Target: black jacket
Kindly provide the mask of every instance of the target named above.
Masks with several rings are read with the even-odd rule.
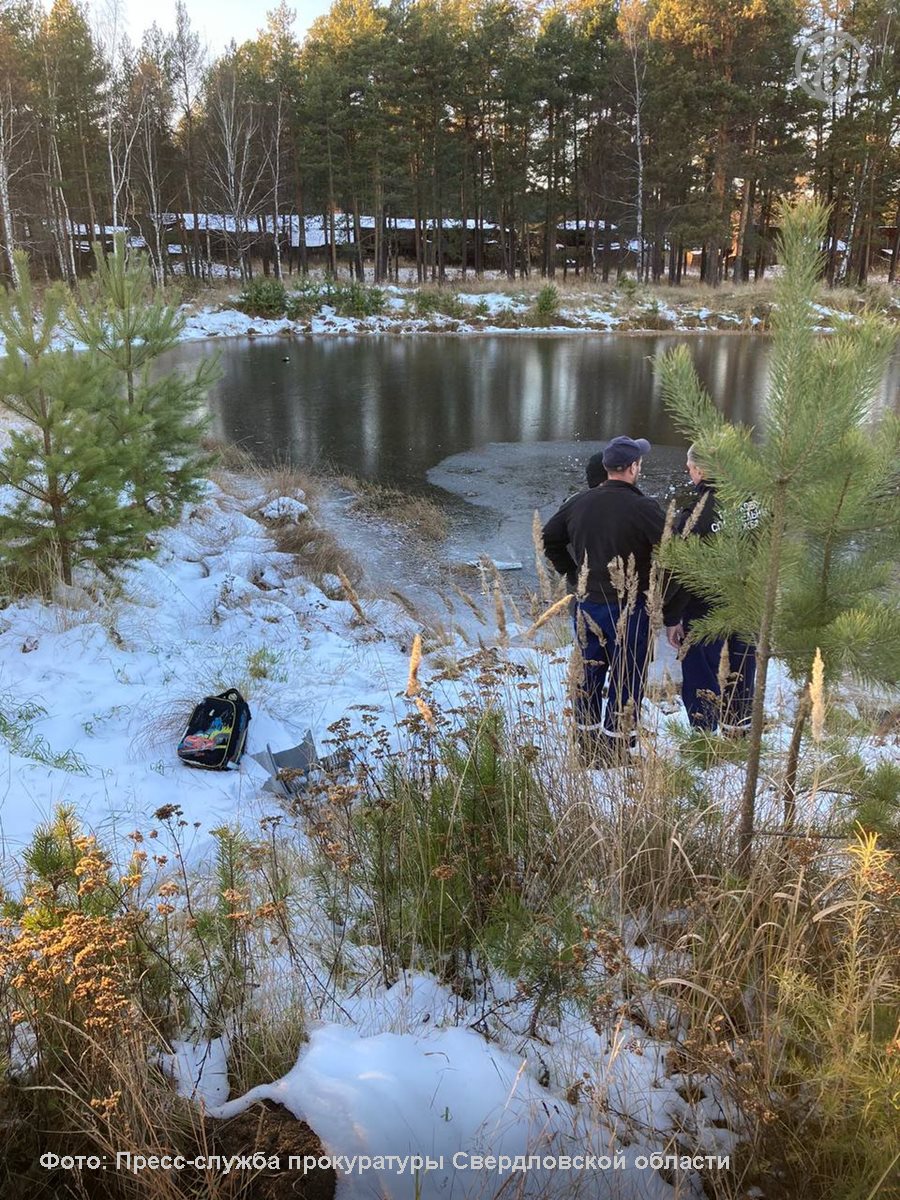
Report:
[[[617,603],[619,597],[610,577],[608,564],[619,557],[626,566],[630,555],[634,555],[641,593],[648,589],[653,548],[660,541],[665,524],[665,514],[657,502],[643,494],[637,487],[622,480],[608,480],[598,486],[577,494],[566,501],[543,528],[544,551],[559,574],[577,574],[586,555],[588,563],[587,599],[603,603]]]
[[[691,533],[705,538],[718,531],[721,519],[714,487],[705,480],[695,485],[696,497],[677,513],[673,527],[673,536],[681,535],[697,509],[697,515],[692,525]],[[691,622],[707,615],[711,608],[711,603],[682,585],[673,584],[667,592],[665,611],[665,625],[674,625],[680,622]]]

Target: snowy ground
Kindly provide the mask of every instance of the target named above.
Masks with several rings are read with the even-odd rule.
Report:
[[[105,834],[131,829],[163,804],[179,804],[189,820],[252,819],[265,772],[248,758],[237,772],[195,772],[182,767],[172,749],[195,702],[207,694],[237,685],[252,707],[251,744],[282,749],[297,742],[310,726],[319,739],[352,703],[388,703],[405,682],[408,620],[392,606],[369,605],[373,622],[389,614],[393,638],[354,628],[351,604],[327,598],[312,584],[288,576],[290,560],[275,551],[265,526],[242,512],[252,501],[230,497],[210,484],[207,499],[193,508],[180,526],[161,535],[158,556],[135,564],[124,573],[121,600],[93,599],[79,587],[66,593],[63,604],[45,606],[35,602],[13,605],[0,612],[0,688],[8,721],[21,712],[31,731],[21,735],[18,755],[2,744],[0,826],[7,852],[14,852],[58,802],[70,803]],[[68,771],[46,763],[67,754]],[[29,722],[26,714],[36,706],[47,711]]]
[[[122,597],[104,601],[74,587],[57,604],[19,603],[0,613],[0,689],[6,718],[17,731],[0,739],[0,818],[5,873],[11,875],[33,830],[59,803],[71,804],[108,847],[126,844],[129,830],[154,826],[153,812],[163,805],[178,804],[190,826],[194,861],[204,858],[210,829],[227,821],[253,828],[278,802],[261,790],[267,773],[246,754],[239,769],[227,773],[191,771],[173,753],[185,718],[196,699],[229,686],[239,686],[253,709],[248,750],[293,746],[310,727],[321,747],[330,722],[371,704],[391,727],[410,705],[403,695],[413,625],[401,610],[379,601],[365,603],[370,624],[360,624],[352,607],[291,574],[289,560],[275,551],[265,521],[246,515],[272,499],[232,479],[225,491],[214,485],[177,527],[160,536],[158,555],[127,570]],[[576,1174],[586,1195],[628,1198],[701,1197],[699,1177],[688,1170],[673,1189],[655,1170],[634,1166],[634,1159],[665,1148],[677,1129],[691,1128],[685,1144],[727,1154],[733,1136],[711,1124],[722,1115],[711,1090],[700,1104],[687,1104],[665,1067],[666,1046],[626,1019],[600,1034],[574,1007],[565,1013],[556,1045],[538,1047],[515,1012],[513,983],[491,1000],[504,1018],[485,1016],[485,1003],[467,1003],[428,977],[406,976],[388,992],[373,980],[378,974],[372,948],[347,947],[357,971],[310,1023],[312,1036],[289,1075],[228,1103],[225,1043],[179,1043],[171,1066],[185,1092],[203,1096],[213,1115],[233,1114],[255,1097],[270,1096],[313,1125],[331,1155],[443,1154],[446,1167],[419,1180],[387,1169],[341,1176],[340,1199],[372,1195],[377,1183],[393,1198],[492,1195],[503,1179],[492,1172],[452,1168],[453,1153],[628,1154],[629,1169],[608,1174],[533,1171],[522,1195],[573,1195]],[[304,944],[315,945],[323,916],[310,893]],[[574,1106],[563,1098],[576,1080],[594,1096],[589,1106]],[[274,507],[300,520],[312,519],[286,497]],[[285,968],[277,959],[260,966],[261,978]],[[562,688],[561,668],[547,677]],[[633,951],[644,970],[646,951]]]
[[[248,754],[237,771],[195,772],[179,763],[173,750],[192,705],[205,694],[237,685],[252,706],[248,751],[294,745],[309,727],[321,747],[331,723],[347,715],[358,728],[361,704],[371,706],[391,729],[411,705],[403,695],[414,624],[397,606],[366,600],[367,623],[362,623],[349,602],[333,599],[291,571],[291,560],[275,551],[265,516],[311,521],[301,496],[268,496],[258,483],[232,478],[213,484],[177,527],[159,536],[158,554],[126,571],[122,596],[109,600],[75,587],[55,604],[19,603],[0,612],[0,693],[7,730],[0,740],[0,829],[5,873],[13,873],[33,829],[60,803],[72,805],[108,846],[123,842],[131,829],[149,827],[159,806],[177,804],[189,825],[194,859],[204,858],[211,828],[226,822],[258,829],[258,818],[277,810],[277,801],[262,790],[267,774]],[[375,948],[347,944],[349,981],[307,1003],[309,1038],[291,1072],[240,1097],[228,1099],[227,1042],[192,1041],[189,1030],[169,1065],[184,1092],[204,1099],[212,1115],[231,1115],[257,1098],[275,1099],[315,1128],[329,1154],[343,1156],[426,1155],[445,1165],[420,1177],[388,1167],[339,1172],[338,1200],[384,1195],[394,1200],[494,1196],[509,1174],[453,1165],[453,1155],[622,1156],[625,1166],[617,1171],[536,1169],[516,1177],[506,1190],[517,1196],[582,1196],[629,1200],[703,1200],[700,1175],[690,1168],[666,1177],[644,1163],[652,1153],[729,1155],[740,1124],[709,1080],[686,1082],[666,1065],[670,1043],[652,1037],[627,1011],[598,1027],[572,1004],[547,1042],[531,1039],[512,981],[494,980],[492,996],[466,1002],[430,977],[407,975],[388,991],[380,983]],[[328,922],[311,886],[298,905],[307,916],[301,942],[313,956]],[[649,978],[673,964],[626,938],[626,951],[635,970]],[[276,956],[259,966],[262,994],[278,995],[284,986],[284,963]],[[563,666],[543,664],[538,669],[550,700],[562,711]],[[771,710],[785,711],[786,679],[776,671],[769,692]],[[684,720],[678,710],[650,704],[652,724]],[[532,666],[540,654],[524,648],[510,652]],[[456,698],[452,681],[439,694],[448,705]]]

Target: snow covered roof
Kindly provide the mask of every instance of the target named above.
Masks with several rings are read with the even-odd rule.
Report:
[[[236,231],[236,220],[232,214],[197,214],[197,229],[231,233]],[[324,247],[327,243],[324,215],[315,215],[304,218],[305,244],[311,248]],[[355,233],[352,218],[342,211],[336,211],[334,215],[335,243],[345,245],[355,242]],[[289,234],[292,247],[300,246],[300,217],[295,214],[284,214],[278,220],[284,233]],[[250,219],[250,236],[257,235],[260,223],[263,231],[268,232],[273,228],[273,214],[254,214]],[[445,230],[462,229],[475,230],[479,225],[474,218],[461,219],[448,217],[443,220],[442,226]],[[417,226],[413,217],[391,217],[389,227],[410,232]],[[376,222],[374,215],[365,214],[360,216],[360,227],[367,231],[374,230]],[[426,233],[433,233],[438,226],[435,218],[425,218],[420,225]],[[185,231],[194,230],[194,214],[184,213],[182,218]],[[173,225],[179,218],[177,213],[162,214],[163,225]],[[559,224],[559,229],[576,230],[576,221],[570,220]],[[616,229],[615,225],[599,221],[595,223],[598,229]],[[484,222],[482,228],[487,231],[497,231],[496,222]],[[584,230],[588,225],[584,219],[577,223],[578,230]],[[638,248],[635,241],[630,248]]]
[[[107,225],[101,226],[94,224],[90,229],[90,236],[99,236],[102,234],[108,236],[112,236],[118,233],[128,234],[128,227],[121,225]],[[72,222],[71,229],[73,236],[86,236],[89,232],[89,228],[87,224]]]

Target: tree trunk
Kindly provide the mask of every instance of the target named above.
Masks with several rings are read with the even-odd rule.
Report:
[[[644,282],[644,263],[643,246],[644,240],[643,217],[643,182],[644,172],[642,142],[641,115],[641,93],[637,65],[637,54],[633,53],[632,58],[635,86],[635,104],[637,172],[636,189],[636,238],[638,245],[638,283]]]
[[[858,285],[862,287],[866,284],[869,268],[871,261],[873,230],[875,222],[875,198],[874,193],[876,176],[880,176],[880,164],[876,162],[876,166],[870,173],[869,196],[864,225],[865,234],[863,240],[863,250],[859,260],[857,280]]]
[[[796,783],[802,738],[807,718],[811,708],[809,693],[810,678],[807,678],[798,700],[786,764],[783,796],[784,824],[785,830],[792,830],[795,824],[796,810]]]
[[[742,199],[742,205],[739,223],[732,277],[735,283],[743,281],[743,266],[744,248],[749,217],[751,191],[753,182],[748,172],[743,180]],[[751,127],[749,150],[749,157],[752,163],[755,147],[757,125],[755,121]]]
[[[2,128],[0,128],[0,234],[2,238],[8,265],[9,274],[14,288],[18,288],[20,284],[18,269],[14,258],[15,242],[15,235],[9,189],[9,168]]]
[[[298,253],[300,270],[303,276],[308,275],[308,254],[306,238],[305,217],[305,208],[302,178],[299,168],[299,163],[295,168],[295,188],[298,217]]]
[[[765,193],[762,205],[760,223],[760,242],[754,269],[754,277],[756,281],[761,280],[765,275],[769,225],[771,211],[772,195],[770,191]]]
[[[772,515],[772,527],[767,581],[757,648],[757,679],[752,709],[746,777],[742,794],[736,869],[746,877],[750,870],[755,822],[755,803],[761,757],[768,665],[771,652],[771,636],[776,612],[785,526],[786,487],[782,483],[774,495]]]
[[[90,179],[86,151],[86,140],[83,133],[82,113],[78,112],[78,120],[79,138],[86,195],[88,207],[90,230],[88,242],[92,240],[95,235],[94,230],[98,230],[96,236],[102,237],[102,232],[99,228]]]
[[[898,206],[897,212],[895,218],[895,227],[892,245],[892,251],[888,277],[888,282],[892,284],[895,280],[897,271],[897,258],[900,251],[900,206]]]
[[[354,256],[354,273],[360,282],[364,281],[365,276],[364,265],[364,253],[361,221],[358,197],[355,193],[352,200],[353,213],[353,234],[356,245],[356,252]]]
[[[384,219],[383,211],[384,207],[383,189],[380,160],[376,157],[374,168],[374,259],[373,280],[376,285],[382,282],[384,277],[384,229],[383,225]]]
[[[185,112],[186,146],[188,166],[185,174],[188,205],[193,221],[191,244],[193,253],[193,265],[195,277],[202,277],[204,273],[201,257],[201,239],[200,234],[198,205],[196,201],[197,189],[195,182],[195,174],[193,140],[193,123],[192,114],[188,105]]]
[[[867,150],[863,163],[859,185],[855,190],[852,206],[846,242],[846,247],[838,276],[839,282],[844,283],[849,278],[851,261],[855,253],[859,213],[861,202],[861,195],[865,188],[868,181],[869,161],[869,155]]]
[[[553,166],[551,161],[545,195],[544,250],[541,275],[552,278],[555,273],[556,243],[556,223],[553,205],[553,190],[554,186],[553,171]],[[548,144],[552,150],[552,146],[555,134],[555,114],[551,106],[548,116]]]

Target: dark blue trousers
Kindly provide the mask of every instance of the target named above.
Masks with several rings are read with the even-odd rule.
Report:
[[[575,637],[582,654],[583,676],[581,686],[576,689],[574,704],[576,725],[581,729],[602,731],[613,736],[627,736],[638,723],[648,661],[650,622],[645,606],[641,601],[623,617],[621,605],[582,600],[576,602],[574,611]],[[603,710],[603,690],[608,678],[609,684],[605,714]]]
[[[721,726],[723,731],[749,727],[755,685],[756,663],[755,647],[735,637],[727,639],[728,673],[724,693],[720,695],[719,673],[724,639],[690,645],[682,661],[682,698],[691,725],[695,728],[711,732]]]

